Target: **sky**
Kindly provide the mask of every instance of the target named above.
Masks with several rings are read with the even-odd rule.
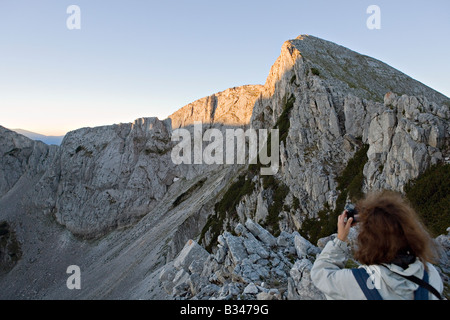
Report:
[[[310,34],[336,43],[384,62],[444,94],[450,97],[450,0],[413,1],[349,0],[284,1],[220,0],[159,1],[139,0],[0,0],[0,125],[11,129],[20,128],[48,135],[61,135],[78,128],[131,122],[138,118],[156,116],[162,120],[183,106],[200,98],[237,86],[249,84],[263,84],[285,41],[303,34]],[[380,7],[380,29],[368,29],[366,22],[372,14],[366,12],[370,4]],[[79,20],[71,11],[67,12],[69,5],[76,5],[80,9]],[[68,28],[68,19],[70,26],[79,21],[79,29]]]

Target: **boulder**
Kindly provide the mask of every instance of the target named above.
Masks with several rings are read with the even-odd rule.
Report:
[[[266,230],[249,218],[248,218],[245,224],[246,228],[252,232],[252,234],[268,246],[271,247],[276,245],[276,238],[272,235]]]
[[[175,268],[180,269],[188,270],[189,267],[194,260],[200,262],[204,261],[208,258],[209,254],[203,247],[193,240],[189,240],[186,244],[182,250],[174,260],[173,264]]]
[[[294,232],[294,242],[296,251],[299,258],[304,258],[308,256],[309,255],[315,255],[320,252],[319,251],[318,249],[307,240],[303,237],[297,232]]]
[[[246,294],[254,294],[256,295],[259,291],[257,287],[254,283],[251,283],[247,285],[244,289],[243,293]]]
[[[227,232],[223,236],[227,244],[230,253],[233,260],[235,264],[241,263],[244,259],[246,259],[248,255],[245,249],[242,238],[234,236]]]

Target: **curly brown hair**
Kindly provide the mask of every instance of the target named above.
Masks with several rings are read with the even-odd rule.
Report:
[[[409,252],[419,258],[423,263],[428,262],[433,263],[437,256],[437,248],[430,235],[414,210],[407,200],[403,198],[401,194],[391,191],[381,191],[379,192],[369,193],[365,198],[357,202],[356,207],[359,213],[360,228],[358,238],[358,244],[355,254],[355,258],[360,262],[367,265],[375,264],[390,263],[402,252]]]

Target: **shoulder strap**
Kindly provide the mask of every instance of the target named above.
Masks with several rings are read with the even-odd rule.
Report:
[[[384,267],[388,268],[388,269],[396,274],[401,276],[419,285],[418,291],[421,287],[427,290],[436,296],[439,300],[443,300],[442,296],[439,293],[435,288],[428,283],[428,274],[425,269],[424,274],[424,278],[423,280],[417,277],[412,275],[410,276],[406,276],[396,272],[390,269],[386,266],[383,264]],[[419,292],[417,297],[415,292],[415,299],[418,300],[428,300],[428,295]],[[418,299],[421,298],[423,299]]]
[[[405,276],[400,274],[400,275],[409,280],[415,283],[434,294],[439,300],[443,300],[442,296],[439,293],[436,289],[427,282],[415,276]],[[425,270],[425,272],[428,278],[428,275]]]
[[[369,289],[368,285],[367,285],[369,277],[369,275],[365,269],[363,268],[353,268],[351,270],[357,282],[368,300],[383,300],[381,296],[376,288]]]
[[[419,285],[419,287],[414,293],[414,300],[429,300],[429,292],[426,288],[421,285]],[[428,284],[428,274],[425,269],[423,279],[423,281]]]

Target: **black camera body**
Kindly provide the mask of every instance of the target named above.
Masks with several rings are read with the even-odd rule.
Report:
[[[359,222],[358,221],[358,212],[355,207],[352,203],[347,203],[345,207],[344,208],[347,212],[347,221],[349,218],[353,218],[353,223]]]

